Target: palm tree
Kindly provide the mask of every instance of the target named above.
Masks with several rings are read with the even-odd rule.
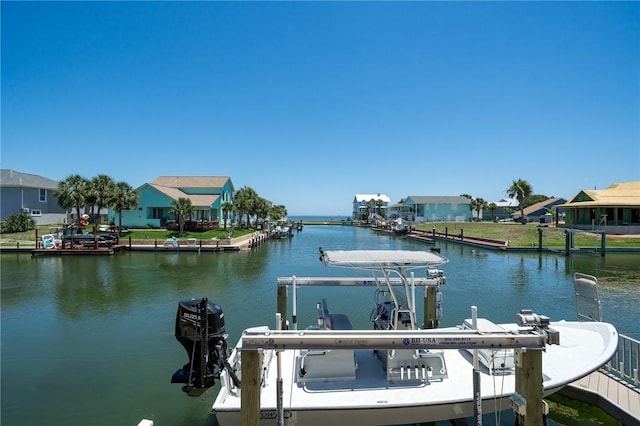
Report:
[[[108,175],[100,174],[92,179],[89,186],[90,186],[98,211],[98,216],[101,210],[108,205],[108,202],[112,195],[115,190],[116,185],[112,178]],[[96,223],[95,219],[93,223]],[[93,209],[93,203],[92,206]]]
[[[118,182],[114,187],[114,189],[107,203],[112,208],[118,213],[119,220],[118,221],[118,236],[121,236],[122,220],[122,211],[125,210],[134,208],[138,206],[137,196],[138,197],[137,193],[127,182]]]
[[[230,214],[233,210],[233,203],[229,202],[230,201],[226,201],[221,204],[221,209],[223,214],[223,218],[224,228],[226,231],[227,223]]]
[[[375,202],[377,210],[379,214],[382,218],[385,218],[385,213],[383,208],[384,202],[383,200],[379,198],[378,200],[377,198]]]
[[[176,200],[172,200],[171,205],[169,212],[177,217],[179,222],[179,231],[180,235],[183,235],[185,218],[193,213],[194,210],[193,205],[190,199],[181,197]]]
[[[474,216],[473,212],[478,209],[478,204],[476,199],[472,198],[470,198],[469,207],[471,214],[472,220]]]
[[[521,179],[513,181],[511,185],[507,190],[507,195],[511,198],[516,198],[519,204],[521,215],[520,219],[522,224],[526,223],[524,216],[524,202],[533,192],[532,186],[526,181]]]
[[[256,220],[260,220],[264,221],[269,215],[271,204],[268,200],[258,196],[255,201],[254,206],[255,210]]]
[[[373,200],[369,200],[366,204],[366,213],[367,221],[368,223],[371,217],[371,212],[375,204]]]
[[[245,213],[247,217],[247,227],[250,228],[251,227],[250,220],[250,216],[255,208],[254,205],[257,197],[257,193],[250,187],[245,186],[236,192],[234,199],[234,204],[237,211],[241,219]]]
[[[495,203],[491,202],[493,203],[489,203],[487,207],[491,213],[492,218],[493,217],[493,213],[498,207]]]
[[[76,208],[76,219],[80,220],[80,208],[84,206],[86,202],[86,198],[88,182],[85,178],[77,174],[68,176],[65,180],[59,182],[54,193],[60,206],[65,209]]]
[[[473,220],[473,213],[476,208],[476,205],[474,197],[469,194],[464,193],[459,196],[464,197],[470,200],[468,206],[470,210],[471,217]]]
[[[283,205],[273,205],[269,210],[269,215],[272,220],[277,221],[287,216],[288,213],[286,207]]]
[[[481,220],[480,213],[484,211],[484,209],[487,209],[488,203],[482,198],[477,198],[476,200],[476,204],[477,216],[478,220]]]

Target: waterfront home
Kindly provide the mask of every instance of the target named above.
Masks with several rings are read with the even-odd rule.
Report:
[[[530,222],[550,223],[555,220],[554,213],[557,215],[557,218],[564,217],[564,209],[560,206],[567,202],[562,198],[557,198],[553,197],[529,206],[523,209],[525,221]],[[510,216],[516,221],[521,221],[521,213],[518,206]]]
[[[493,203],[497,206],[494,210],[484,209],[482,216],[483,220],[500,220],[510,218],[512,213],[518,209],[519,203],[517,199],[513,198],[502,198],[502,199]]]
[[[65,222],[66,212],[58,203],[55,193],[58,183],[57,181],[38,175],[25,173],[3,168],[0,172],[0,206],[0,219],[3,220],[14,214],[24,213],[29,215],[37,225],[47,225]]]
[[[381,213],[388,208],[391,199],[385,194],[376,193],[378,194],[355,194],[353,201],[352,219],[356,220],[357,219],[367,218],[371,215],[378,216],[385,216]]]
[[[416,223],[443,221],[451,222],[452,221],[464,222],[469,220],[472,216],[470,208],[471,199],[461,196],[408,196],[390,208],[391,217],[395,216]]]
[[[150,183],[146,183],[136,188],[138,205],[135,209],[122,211],[122,225],[128,227],[137,227],[141,228],[149,226],[154,228],[165,227],[169,221],[178,219],[171,212],[173,202],[181,198],[186,198],[190,200],[195,210],[189,219],[197,222],[222,224],[224,222],[222,206],[225,202],[233,203],[234,186],[229,176],[159,176]],[[118,223],[118,213],[110,208],[109,217],[114,223]],[[232,222],[230,217],[228,223]]]
[[[631,182],[615,183],[603,190],[582,190],[566,203],[558,206],[565,209],[566,214],[565,221],[565,227],[589,231],[604,231],[611,234],[640,234],[640,180]]]

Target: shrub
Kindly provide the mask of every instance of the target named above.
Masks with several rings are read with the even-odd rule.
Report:
[[[1,224],[0,229],[0,233],[7,233],[24,232],[35,228],[35,221],[30,216],[25,213],[17,213],[19,214],[14,214],[5,219]]]

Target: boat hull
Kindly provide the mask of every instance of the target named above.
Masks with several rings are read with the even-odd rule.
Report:
[[[439,421],[473,416],[473,364],[471,354],[466,350],[448,349],[443,351],[448,371],[448,378],[422,383],[390,384],[377,362],[374,350],[354,350],[357,368],[354,378],[305,381],[300,378],[300,350],[285,350],[281,352],[283,391],[283,411],[289,425],[310,425],[343,424],[382,425]],[[560,335],[560,345],[548,345],[543,355],[543,383],[545,397],[598,369],[609,360],[617,348],[617,334],[614,327],[605,323],[561,322],[550,324]],[[510,398],[515,391],[515,374],[492,375],[485,367],[481,372],[482,413],[501,411],[511,407]],[[276,380],[277,363],[274,351],[266,350],[264,354],[264,374],[261,392],[261,424],[274,425],[277,405]],[[232,388],[223,373],[221,389],[212,408],[221,426],[240,424],[240,391]],[[230,359],[231,364],[239,368],[237,347]],[[515,324],[501,324],[504,329],[515,328]]]

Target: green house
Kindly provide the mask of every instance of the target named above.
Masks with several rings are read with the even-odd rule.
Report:
[[[204,176],[160,176],[150,183],[146,183],[137,188],[138,198],[138,207],[131,210],[122,210],[122,226],[137,228],[141,228],[149,226],[154,228],[165,227],[168,221],[178,219],[170,213],[172,202],[182,198],[190,199],[195,211],[189,219],[199,221],[217,222],[221,224],[224,222],[222,204],[226,202],[233,203],[234,187],[230,177]],[[117,212],[109,210],[109,219],[118,222]],[[233,218],[230,217],[227,222],[231,223]]]
[[[565,209],[565,227],[589,231],[605,231],[611,234],[635,234],[640,233],[640,180],[631,182],[616,183],[603,190],[582,190],[565,204],[558,206]]]

